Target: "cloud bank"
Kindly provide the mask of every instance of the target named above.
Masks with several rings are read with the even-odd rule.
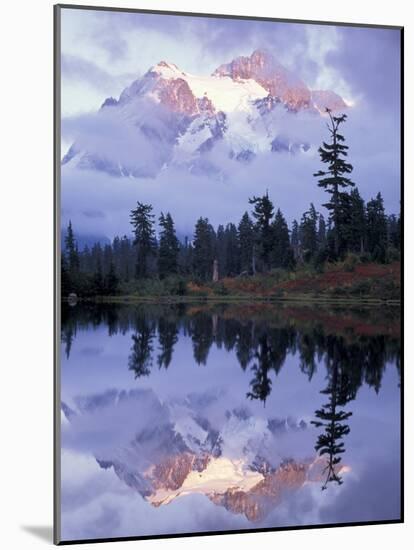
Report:
[[[349,158],[354,167],[352,177],[366,201],[381,190],[387,211],[397,213],[400,206],[400,36],[398,30],[279,23],[275,22],[170,16],[64,9],[62,13],[62,141],[66,149],[75,140],[86,147],[98,144],[102,150],[121,159],[127,164],[131,161],[146,168],[142,178],[116,178],[63,166],[62,171],[62,226],[72,220],[78,233],[100,234],[111,238],[117,234],[130,234],[129,212],[138,200],[152,203],[156,212],[171,211],[181,235],[191,236],[196,219],[201,215],[208,217],[213,224],[237,222],[248,207],[248,198],[269,189],[276,206],[281,208],[290,222],[299,218],[312,201],[326,215],[321,206],[327,200],[312,174],[320,168],[317,146],[327,137],[323,119],[311,121],[304,117],[278,116],[279,130],[293,138],[298,135],[314,145],[306,155],[261,154],[249,164],[241,164],[228,159],[228,151],[219,144],[203,158],[203,166],[222,177],[210,178],[177,166],[158,172],[157,167],[168,159],[171,152],[163,145],[157,148],[138,128],[133,133],[108,116],[97,116],[96,112],[106,96],[118,97],[126,83],[136,78],[162,59],[176,63],[182,70],[197,74],[209,74],[221,64],[239,55],[248,55],[256,48],[267,48],[287,67],[295,72],[312,88],[331,88],[353,104],[344,131],[350,149]],[[147,105],[141,110],[154,121],[155,113]],[[161,132],[168,132],[168,125],[160,118],[157,122]]]

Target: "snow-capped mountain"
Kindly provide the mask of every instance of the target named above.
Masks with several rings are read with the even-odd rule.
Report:
[[[234,160],[246,162],[263,152],[286,152],[295,153],[308,150],[310,145],[297,131],[295,136],[289,130],[298,116],[304,117],[305,124],[324,114],[327,108],[337,112],[348,108],[343,99],[333,91],[311,90],[300,78],[280,64],[269,52],[257,50],[249,57],[239,57],[219,67],[209,76],[199,76],[183,72],[174,64],[161,61],[124,90],[118,99],[110,98],[105,100],[92,123],[85,126],[62,160],[62,164],[71,164],[81,168],[98,170],[119,176],[153,176],[169,165],[183,166],[193,171],[214,172],[214,152],[219,151]]]
[[[87,447],[101,468],[113,470],[120,480],[154,506],[166,505],[175,499],[194,493],[202,494],[213,502],[236,514],[243,514],[251,521],[261,520],[290,493],[298,490],[307,483],[321,481],[326,461],[314,455],[287,457],[283,454],[286,438],[298,448],[308,429],[306,422],[289,418],[285,419],[256,416],[246,407],[227,409],[228,396],[222,390],[161,401],[152,390],[121,391],[113,390],[100,394],[75,399],[71,406],[62,403],[62,433],[64,446],[68,443]],[[115,430],[111,434],[111,424]]]

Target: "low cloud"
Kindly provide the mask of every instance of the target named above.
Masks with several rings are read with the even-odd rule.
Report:
[[[126,129],[113,119],[94,116],[74,119],[64,124],[65,136],[70,136],[86,149],[95,146],[111,158],[145,167],[153,177],[114,177],[95,171],[77,169],[72,166],[62,166],[62,202],[66,206],[61,221],[65,227],[70,218],[78,233],[101,234],[111,238],[116,235],[130,234],[129,213],[138,201],[151,203],[157,216],[162,211],[171,211],[180,235],[191,235],[198,216],[207,216],[214,225],[230,222],[238,223],[244,211],[250,209],[249,197],[262,194],[268,189],[276,207],[280,207],[290,222],[301,217],[312,201],[326,215],[322,205],[328,199],[312,174],[322,167],[316,148],[325,137],[324,119],[286,116],[278,118],[278,131],[292,139],[298,137],[313,144],[307,153],[261,153],[248,165],[229,158],[228,146],[219,143],[212,151],[203,156],[203,162],[215,171],[214,177],[188,171],[186,167],[171,166],[159,172],[160,156],[169,157],[168,147],[160,151],[138,129]],[[399,121],[386,113],[378,115],[362,106],[351,109],[343,131],[349,145],[349,160],[354,166],[352,177],[366,200],[370,200],[380,190],[384,198],[387,212],[398,213],[400,205],[400,176],[399,153]],[[372,120],[375,116],[376,139],[373,138]],[[103,216],[90,214],[102,212]]]

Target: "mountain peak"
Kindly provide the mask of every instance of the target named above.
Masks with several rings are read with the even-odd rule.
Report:
[[[249,57],[243,56],[238,57],[229,63],[221,65],[214,71],[213,76],[220,77],[229,77],[235,80],[254,80],[273,96],[282,101],[291,110],[296,111],[303,108],[309,108],[311,105],[311,95],[310,91],[304,82],[292,72],[279,63],[273,55],[267,49],[256,49]]]
[[[179,67],[173,63],[169,63],[163,60],[161,60],[149,70],[149,74],[156,74],[164,78],[176,78],[180,77],[185,76],[185,73],[179,69]]]
[[[87,149],[81,146],[81,141],[73,144],[62,160],[62,164],[70,163],[80,168],[103,171],[116,176],[155,177],[163,167],[172,164],[210,175],[222,174],[222,167],[210,160],[214,155],[204,156],[219,142],[227,149],[229,158],[246,163],[262,152],[277,152],[294,153],[308,150],[311,145],[298,135],[293,138],[282,132],[278,119],[286,110],[293,115],[301,111],[313,116],[325,116],[327,106],[332,112],[344,110],[348,106],[338,94],[328,90],[311,90],[294,72],[283,66],[268,49],[257,49],[248,56],[240,56],[217,68],[212,76],[190,74],[183,72],[173,63],[161,60],[123,90],[118,100],[111,97],[104,101],[99,112],[105,116],[105,125],[109,120],[125,133],[130,144],[121,154],[118,147],[113,148],[113,155],[102,149],[101,141],[91,142]],[[148,146],[153,160],[149,161],[144,157],[138,158],[134,141],[136,133]]]

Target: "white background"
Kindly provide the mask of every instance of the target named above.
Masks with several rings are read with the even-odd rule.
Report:
[[[1,371],[0,416],[1,425],[0,438],[0,546],[8,550],[17,549],[24,550],[51,545],[52,507],[52,372],[53,313],[52,238],[53,225],[52,132],[53,124],[52,101],[52,0],[10,0],[2,3],[0,21],[0,251],[0,295],[1,329],[0,366]],[[89,0],[88,4],[187,11],[368,23],[405,25],[406,53],[406,201],[406,279],[408,283],[413,257],[410,245],[414,230],[412,177],[413,133],[413,43],[414,21],[410,16],[410,2],[402,0],[364,2],[360,0],[330,1],[324,0],[272,2],[268,0],[211,0],[207,2],[180,0],[167,1]],[[370,547],[380,549],[413,547],[408,538],[414,538],[412,489],[414,460],[412,438],[413,401],[406,400],[406,524],[348,528],[119,543],[103,548],[130,548],[137,545],[143,549],[210,548],[213,543],[217,548],[237,546],[240,550],[261,544],[261,550],[279,547],[318,549],[332,545],[335,550]],[[406,347],[405,390],[412,388],[413,354],[408,343]],[[406,284],[406,311],[413,305],[412,285]],[[410,342],[410,315],[406,315],[406,342]],[[103,545],[84,545],[96,549]]]

